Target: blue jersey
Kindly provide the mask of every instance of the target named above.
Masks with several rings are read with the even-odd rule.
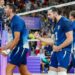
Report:
[[[20,32],[20,39],[17,45],[18,46],[24,47],[23,46],[24,44],[28,42],[28,32],[26,28],[26,26],[24,20],[23,20],[18,16],[16,15],[12,18],[11,23],[11,27],[13,38],[14,40],[14,32]]]
[[[72,31],[72,25],[70,21],[66,18],[65,17],[61,17],[61,18],[55,25],[54,31],[55,39],[55,45],[59,46],[60,45],[66,40],[66,33],[70,31]],[[68,51],[71,51],[71,44],[67,46],[68,47],[62,48]],[[65,49],[66,48],[68,49]]]
[[[44,48],[46,51],[47,52],[51,54],[52,48],[50,45],[49,46],[45,46]]]
[[[75,51],[75,21],[72,22],[73,32],[73,39],[72,48],[72,52],[75,53],[73,51]]]
[[[72,22],[73,32],[73,42],[75,42],[75,21]]]
[[[28,51],[29,50],[27,46],[28,42],[28,31],[27,31],[25,23],[19,16],[15,15],[14,15],[12,19],[10,25],[11,23],[11,27],[13,38],[14,39],[15,38],[14,33],[16,32],[20,32],[20,38],[18,39],[20,39],[18,43],[12,51],[9,56],[9,58],[8,63],[9,63],[19,66],[22,64],[26,65],[27,64],[26,55]],[[26,46],[26,47],[25,48],[25,46]],[[19,59],[18,60],[18,58],[19,58]],[[16,62],[15,63],[15,61],[16,61]]]

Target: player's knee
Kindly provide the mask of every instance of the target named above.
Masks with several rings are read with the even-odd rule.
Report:
[[[13,68],[11,68],[7,66],[6,71],[6,73],[10,73],[13,72]]]
[[[50,67],[49,70],[53,71],[58,72],[58,68],[52,67]]]
[[[29,72],[23,72],[20,74],[25,75],[31,75],[31,73]]]
[[[66,71],[65,72],[68,70],[65,68],[58,67],[58,72]]]
[[[6,68],[6,73],[12,73],[14,71],[12,69],[8,68]]]
[[[67,75],[66,71],[60,71],[62,72],[58,72],[58,75]]]
[[[59,74],[55,71],[50,71],[49,70],[48,75],[57,75]]]

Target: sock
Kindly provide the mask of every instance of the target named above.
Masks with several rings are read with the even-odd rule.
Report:
[[[55,71],[50,71],[49,70],[48,75],[57,75],[57,72]]]
[[[60,71],[62,72],[58,72],[58,75],[66,75],[68,74],[64,71]]]

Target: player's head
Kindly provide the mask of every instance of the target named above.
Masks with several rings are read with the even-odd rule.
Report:
[[[48,11],[48,18],[53,19],[54,19],[60,15],[61,15],[61,10],[58,8],[53,7],[49,10]]]
[[[69,15],[69,19],[72,21],[75,20],[75,10],[73,11],[71,11]]]
[[[4,0],[0,0],[0,6],[4,6]]]
[[[5,8],[5,12],[7,17],[9,17],[12,13],[16,13],[16,6],[13,4],[7,4]]]

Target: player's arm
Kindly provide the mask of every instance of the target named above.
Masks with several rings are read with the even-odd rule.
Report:
[[[11,50],[13,50],[14,47],[18,44],[20,37],[20,32],[14,32],[14,39],[4,47],[1,47],[0,49],[0,53],[1,53],[5,56],[9,54]]]
[[[72,43],[73,39],[73,31],[71,23],[69,21],[65,21],[62,26],[62,29],[64,33],[65,31],[66,38],[64,42],[58,46],[54,45],[53,46],[53,51],[57,52],[61,50],[61,49],[66,47],[70,45]],[[62,40],[62,39],[61,38],[61,40]]]
[[[14,25],[13,30],[14,34],[14,38],[11,44],[8,48],[8,49],[12,50],[18,43],[20,39],[20,34],[23,28],[23,24],[20,20]]]
[[[49,46],[53,46],[54,42],[53,43],[53,39],[49,38],[44,38],[41,37],[37,38],[41,41],[42,41],[46,43],[51,45]]]
[[[73,40],[73,31],[71,23],[68,21],[66,23],[65,21],[63,27],[63,31],[64,31],[66,36],[66,40],[60,45],[60,48],[63,48],[71,44]]]
[[[5,50],[8,49],[12,50],[18,43],[20,39],[20,32],[14,32],[14,37],[13,41],[12,41],[6,45]]]
[[[38,32],[35,32],[34,36],[41,41],[46,43],[49,44],[51,45],[49,46],[53,46],[54,42],[55,41],[51,38],[44,38],[39,35]]]
[[[10,45],[7,44],[5,48],[1,50],[4,50],[2,52],[6,54],[9,54],[12,49],[13,51],[13,49],[18,43],[20,39],[20,32],[22,31],[23,27],[22,23],[23,22],[19,21],[14,25],[13,30],[14,34],[14,38],[10,44]]]
[[[60,48],[64,48],[72,43],[73,39],[73,31],[70,31],[66,33],[66,39],[60,46]]]
[[[6,45],[1,48],[5,49],[8,49],[12,42],[12,39],[11,41],[6,44]]]

